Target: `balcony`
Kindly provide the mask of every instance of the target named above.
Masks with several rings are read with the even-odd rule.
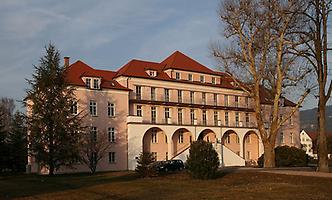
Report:
[[[164,118],[158,121],[158,118],[156,122],[153,122],[151,118],[145,119],[142,118],[144,117],[136,116],[127,116],[127,123],[130,124],[147,124],[166,125],[170,125],[189,126],[201,126],[206,127],[204,126],[211,127],[220,127],[239,128],[257,128],[257,126],[255,122],[245,123],[239,122],[238,126],[236,126],[235,120],[234,122],[230,122],[228,125],[222,124],[220,120],[218,120],[217,124],[215,121],[211,121],[207,120],[206,123],[202,120],[201,121],[196,119],[192,122],[191,120],[187,121],[183,121],[179,124],[178,121],[173,121],[171,117],[166,119]]]
[[[228,104],[228,106],[222,105],[215,105],[215,102],[211,101],[207,101],[204,103],[200,103],[202,104],[195,103],[193,104],[184,100],[181,102],[175,101],[171,101],[171,99],[167,99],[166,101],[158,101],[140,97],[136,98],[136,96],[132,96],[128,103],[132,103],[142,104],[153,105],[172,106],[181,107],[196,108],[203,109],[207,109],[226,110],[238,111],[247,112],[254,112],[254,109],[250,107],[247,107],[247,105],[242,105],[244,106],[239,105],[237,106]]]

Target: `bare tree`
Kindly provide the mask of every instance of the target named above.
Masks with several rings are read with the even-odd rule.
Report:
[[[329,84],[328,74],[330,69],[328,67],[328,51],[332,49],[328,49],[328,33],[327,29],[328,21],[328,17],[331,10],[332,0],[308,0],[308,6],[303,13],[307,20],[307,26],[303,27],[300,33],[305,45],[301,48],[294,48],[294,53],[299,55],[307,59],[314,69],[318,86],[318,130],[319,134],[318,141],[318,171],[325,172],[329,172],[328,163],[327,139],[326,134],[326,104],[331,95],[332,89],[332,80]]]
[[[106,156],[112,143],[108,140],[111,139],[103,132],[97,132],[97,130],[90,130],[90,132],[86,132],[84,136],[84,138],[82,146],[82,162],[88,166],[91,171],[91,173],[95,173],[98,165],[99,161]]]
[[[299,36],[295,33],[302,28],[301,27],[304,22],[302,16],[298,13],[306,8],[305,2],[294,0],[272,0],[268,1],[260,0],[226,0],[221,3],[219,12],[219,16],[225,27],[225,35],[231,42],[231,48],[226,49],[217,44],[212,46],[212,52],[216,59],[222,63],[226,71],[230,72],[235,81],[254,101],[254,110],[258,128],[264,147],[264,167],[275,167],[275,156],[274,149],[277,135],[281,127],[298,109],[308,94],[310,90],[305,87],[298,100],[289,110],[280,117],[280,103],[284,100],[284,96],[287,90],[298,86],[306,77],[311,71],[304,65],[299,65],[299,57],[288,52],[289,47],[301,45]],[[266,126],[266,115],[271,115],[269,126]]]

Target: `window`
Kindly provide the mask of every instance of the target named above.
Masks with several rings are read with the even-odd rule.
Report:
[[[246,108],[249,108],[249,97],[245,97],[245,102]]]
[[[182,124],[182,110],[180,107],[178,110],[178,124]]]
[[[166,99],[163,99],[167,102],[169,102],[169,89],[164,89],[164,98]]]
[[[235,114],[235,124],[237,128],[239,125],[239,114],[237,111]]]
[[[77,101],[74,101],[71,106],[71,112],[73,115],[77,115],[78,111]]]
[[[239,97],[237,96],[235,96],[235,107],[239,107]]]
[[[152,143],[157,143],[157,131],[156,130],[152,130],[151,137],[152,142],[151,140]]]
[[[294,125],[293,120],[293,116],[290,116],[289,121],[291,122],[289,122],[292,127]]]
[[[168,143],[168,139],[166,134],[165,137],[165,143]]]
[[[168,152],[166,152],[165,159],[168,160]]]
[[[151,100],[154,100],[152,101],[156,100],[156,92],[155,94],[156,88],[152,87],[151,88]]]
[[[231,144],[231,138],[229,134],[226,136],[226,141],[225,142],[229,144],[230,142]]]
[[[202,113],[203,125],[206,125],[207,123],[207,121],[206,110],[203,110]]]
[[[227,112],[225,112],[225,126],[229,126],[229,113]]]
[[[212,82],[211,80],[212,84],[216,84],[216,78],[214,77],[212,77]]]
[[[86,86],[87,88],[91,88],[91,79],[90,78],[86,78]]]
[[[93,79],[93,88],[95,89],[99,89],[99,79]]]
[[[245,113],[246,127],[249,127],[250,125],[250,117],[249,113]]]
[[[113,127],[109,127],[108,130],[108,141],[112,143],[115,143],[116,138],[115,133],[115,128]]]
[[[245,138],[245,142],[247,143],[251,143],[251,139],[250,135],[246,135]]]
[[[193,75],[192,74],[188,74],[188,79],[189,81],[193,81]]]
[[[136,115],[138,116],[142,116],[142,106],[141,105],[137,105],[136,108]]]
[[[113,103],[108,102],[108,116],[110,117],[114,117],[115,115],[115,104]]]
[[[229,102],[228,104],[228,95],[224,95],[224,105],[227,106],[228,106]]]
[[[151,152],[152,154],[152,156],[155,162],[157,159],[157,152]]]
[[[184,138],[183,133],[182,131],[179,131],[179,136],[178,141],[179,143],[183,143],[184,142]]]
[[[248,150],[246,155],[247,159],[251,159],[251,152],[249,151]]]
[[[194,104],[194,92],[192,91],[190,91],[190,103],[193,104]]]
[[[195,121],[195,110],[194,109],[190,109],[190,115],[191,125],[194,125]]]
[[[180,73],[178,72],[176,72],[176,80],[180,80]]]
[[[217,99],[218,95],[217,94],[213,94],[214,98],[214,106],[217,106],[217,102],[218,98]]]
[[[202,94],[202,104],[204,104],[205,106],[206,102],[206,93],[204,91]]]
[[[202,75],[200,75],[200,82],[204,83],[204,76]]]
[[[97,116],[97,105],[96,101],[92,100],[90,100],[90,104],[89,109],[90,107],[89,111],[90,109],[90,115],[93,116]]]
[[[240,142],[239,136],[237,134],[236,136],[236,143],[239,144]]]
[[[282,131],[280,134],[280,143],[283,144],[284,144],[284,133]]]
[[[166,125],[168,122],[168,118],[170,118],[170,113],[169,108],[165,108],[164,113],[165,121]]]
[[[109,152],[109,163],[115,163],[115,152]]]
[[[156,77],[157,75],[157,71],[149,71],[149,76],[152,77]]]
[[[151,107],[151,121],[152,123],[156,123],[156,107]]]
[[[90,134],[92,141],[96,142],[97,140],[97,127],[91,127],[90,130]]]
[[[218,126],[218,111],[214,111],[214,125],[217,126]]]
[[[136,86],[136,90],[135,88],[136,92],[136,98],[137,100],[141,100],[141,94],[142,96],[141,91],[141,86]]]
[[[178,102],[181,103],[182,103],[182,90],[178,90]]]
[[[294,144],[294,137],[292,131],[290,134],[290,143],[293,144]]]

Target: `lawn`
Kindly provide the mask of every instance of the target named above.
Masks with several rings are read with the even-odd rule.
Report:
[[[292,176],[266,173],[255,171],[244,171],[240,171],[221,174],[219,178],[207,181],[193,180],[184,172],[176,173],[154,178],[139,178],[132,172],[117,172],[99,173],[95,175],[83,174],[57,175],[53,177],[33,175],[4,176],[0,177],[0,199],[81,199],[156,199],[177,199],[175,200],[188,199],[192,200],[199,199],[228,199],[232,200],[243,199],[302,199],[332,199],[332,178],[327,178]]]

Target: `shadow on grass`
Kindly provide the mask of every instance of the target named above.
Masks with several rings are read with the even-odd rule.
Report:
[[[31,174],[6,176],[0,176],[0,199],[8,199],[20,197],[25,197],[68,190],[76,189],[104,184],[110,183],[123,182],[128,182],[133,181],[139,178],[136,173],[130,172],[103,172],[101,173],[91,174],[87,173],[71,174],[64,174],[51,176]]]

